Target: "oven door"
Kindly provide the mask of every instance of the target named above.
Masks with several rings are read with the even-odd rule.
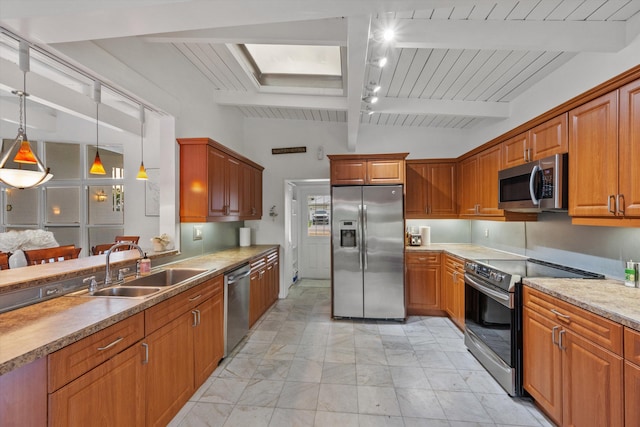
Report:
[[[516,396],[517,338],[516,333],[516,313],[514,301],[514,294],[497,289],[477,278],[465,273],[465,343],[469,350],[510,395]]]

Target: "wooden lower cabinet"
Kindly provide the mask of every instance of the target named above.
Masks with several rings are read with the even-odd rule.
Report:
[[[128,426],[135,427],[145,425],[145,380],[144,349],[139,343],[132,346],[53,393],[49,395],[49,425],[62,427],[99,425],[104,426]],[[33,425],[26,422],[24,425]]]
[[[524,387],[531,395],[542,410],[557,424],[563,426],[624,426],[624,404],[622,342],[622,326],[608,320],[565,303],[528,287],[524,287],[523,331],[524,365]]]
[[[442,308],[456,325],[462,330],[464,330],[465,301],[464,290],[464,261],[455,257],[445,254],[443,258],[442,269],[441,302]]]
[[[194,381],[193,330],[196,316],[189,311],[148,336],[145,340],[149,353],[146,376],[147,390],[146,403],[146,426],[165,426],[188,400],[195,390]]]
[[[630,427],[640,425],[640,366],[626,361],[624,366],[625,402],[625,426]]]
[[[407,296],[407,315],[437,315],[442,314],[441,301],[440,303],[441,295],[440,272],[441,254],[437,253],[406,253],[405,260],[406,268],[405,281]]]
[[[0,376],[0,425],[7,427],[20,427],[24,426],[37,427],[47,426],[47,358],[43,357],[21,367]]]
[[[279,251],[277,249],[257,258],[253,259],[250,264],[251,268],[250,283],[249,323],[250,327],[265,313],[278,298],[279,290]]]

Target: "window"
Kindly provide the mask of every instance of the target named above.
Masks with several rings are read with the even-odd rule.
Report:
[[[330,236],[331,223],[330,219],[331,207],[331,200],[329,195],[317,195],[315,196],[308,196],[307,200],[308,212],[308,225],[307,236]]]

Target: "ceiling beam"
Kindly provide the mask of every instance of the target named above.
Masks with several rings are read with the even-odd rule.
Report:
[[[372,106],[373,110],[378,113],[424,115],[445,115],[503,119],[510,117],[510,108],[509,103],[501,102],[464,101],[448,100],[415,99],[381,98],[378,102]]]
[[[347,149],[351,152],[355,152],[356,148],[360,124],[361,104],[361,100],[364,83],[370,24],[371,20],[370,16],[348,17],[347,44],[347,67],[348,71],[347,80],[347,98],[348,102],[347,115]]]
[[[438,20],[404,19],[391,21],[379,19],[372,23],[372,28],[384,28],[388,26],[395,28],[396,36],[393,46],[400,48],[475,49],[520,50],[563,52],[617,52],[627,45],[626,22],[616,21],[515,21]]]
[[[288,108],[318,109],[343,111],[347,109],[347,101],[345,97],[337,96],[290,95],[278,94],[228,91],[214,91],[215,102],[220,105],[247,106],[265,107]]]

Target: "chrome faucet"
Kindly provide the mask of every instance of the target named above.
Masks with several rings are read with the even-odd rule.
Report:
[[[141,258],[145,256],[145,253],[140,246],[135,243],[131,241],[121,241],[123,242],[118,242],[111,246],[106,253],[106,261],[105,276],[104,285],[107,286],[112,283],[111,273],[110,258],[111,253],[117,248],[123,246],[130,246],[136,248],[139,252]]]

